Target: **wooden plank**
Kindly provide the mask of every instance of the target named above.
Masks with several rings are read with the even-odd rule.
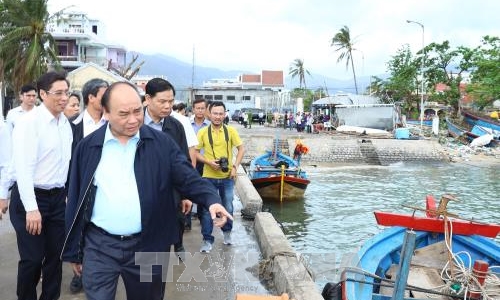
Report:
[[[415,250],[414,255],[411,262],[412,266],[419,266],[438,269],[439,271],[443,269],[448,259],[448,252],[444,240]]]
[[[398,269],[398,265],[396,264],[392,264],[390,268],[387,270],[385,274],[386,278],[395,280],[394,279],[396,278],[396,273]],[[394,288],[392,287],[381,286],[380,289],[379,293],[382,295],[388,296],[392,296],[393,292],[394,292]],[[410,295],[410,291],[409,290],[405,290],[404,297],[409,299]]]
[[[392,300],[402,300],[404,297],[406,286],[409,282],[408,283],[408,278],[410,270],[410,266],[413,253],[415,246],[416,238],[416,234],[414,231],[406,230],[405,235],[401,252],[401,256],[395,280],[394,291],[392,295]]]
[[[375,211],[374,213],[378,224],[386,226],[400,226],[420,231],[425,231],[443,233],[445,228],[443,219],[436,219],[424,217],[416,217],[418,216],[399,214]],[[451,219],[453,226],[453,233],[460,235],[471,235],[475,234],[495,238],[500,232],[500,225],[496,224],[489,224],[466,221],[455,219]]]
[[[432,268],[422,267],[411,267],[409,272],[407,284],[427,289],[435,289],[444,284],[439,273],[436,269]],[[412,291],[413,298],[429,298],[441,300],[448,300],[449,298],[445,296],[441,296],[433,294],[422,292]]]

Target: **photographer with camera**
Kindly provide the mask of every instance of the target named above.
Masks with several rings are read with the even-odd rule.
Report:
[[[224,103],[220,101],[214,101],[209,108],[209,113],[211,124],[200,129],[197,135],[199,144],[196,147],[197,151],[196,156],[196,160],[204,164],[203,173],[203,177],[208,179],[217,189],[222,200],[222,204],[231,215],[233,214],[234,182],[236,177],[237,169],[244,155],[244,147],[237,131],[234,127],[223,124],[226,110]],[[200,252],[207,253],[211,251],[214,240],[214,236],[212,235],[213,223],[209,213],[205,208],[202,208],[201,215],[201,232],[203,236],[203,241],[201,247]],[[232,241],[231,236],[232,222],[230,219],[222,228],[225,245],[231,245]],[[237,154],[233,163],[233,147],[237,148]]]

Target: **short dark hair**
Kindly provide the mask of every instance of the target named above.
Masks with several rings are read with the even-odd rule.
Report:
[[[108,112],[110,111],[109,108],[109,102],[111,94],[116,87],[120,85],[127,85],[131,87],[136,91],[139,98],[141,100],[141,96],[135,85],[127,81],[119,81],[111,84],[104,93],[101,102],[102,107]]]
[[[40,99],[42,99],[40,95],[40,90],[48,91],[52,88],[52,84],[57,81],[66,81],[69,89],[70,85],[70,84],[66,77],[66,72],[64,71],[58,72],[54,71],[50,71],[40,76],[36,83],[38,91],[38,95]]]
[[[207,107],[207,103],[206,99],[202,98],[198,98],[200,99],[195,99],[193,102],[192,106],[194,107],[196,104],[201,103],[203,102],[205,105],[205,107]]]
[[[145,89],[145,93],[151,96],[155,96],[156,94],[157,93],[172,90],[173,92],[174,98],[176,94],[174,86],[168,81],[162,78],[154,78],[150,80],[146,83]]]
[[[23,94],[30,91],[34,90],[35,92],[37,91],[36,87],[32,84],[25,84],[27,85],[23,85],[20,90],[20,94]]]
[[[97,92],[98,93],[100,88],[108,88],[110,84],[106,81],[102,79],[98,78],[94,78],[86,82],[82,88],[82,94],[84,106],[87,106],[89,101],[89,97],[90,95],[97,96]]]
[[[209,107],[209,111],[211,111],[213,107],[218,107],[222,106],[224,109],[225,112],[226,110],[225,104],[221,101],[214,101],[212,102],[211,103]]]
[[[185,103],[181,102],[175,105],[175,110],[180,111],[178,110],[186,109],[186,107],[187,107]]]
[[[72,92],[68,98],[72,97],[76,97],[78,100],[79,103],[81,100],[81,98],[79,94],[74,92]]]

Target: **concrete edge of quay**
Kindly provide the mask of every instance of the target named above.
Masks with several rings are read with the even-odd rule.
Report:
[[[264,259],[265,268],[264,271],[272,276],[273,283],[278,294],[288,293],[290,299],[301,300],[322,300],[323,298],[317,288],[308,270],[300,260],[299,257],[288,241],[281,228],[270,212],[262,212],[262,200],[241,165],[238,170],[238,176],[236,182],[236,191],[239,197],[243,207],[242,212],[243,217],[254,218],[254,225],[255,235]]]

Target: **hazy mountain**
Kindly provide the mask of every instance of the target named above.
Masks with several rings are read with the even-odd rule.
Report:
[[[196,87],[201,87],[204,81],[216,78],[227,78],[231,79],[236,78],[241,74],[245,73],[253,74],[253,72],[243,70],[225,71],[215,68],[196,65],[193,78],[193,67],[191,63],[182,61],[172,57],[162,54],[149,55],[133,52],[128,55],[130,58],[133,54],[139,54],[138,62],[145,61],[139,73],[141,75],[164,75],[177,89],[181,89],[193,86]],[[320,88],[327,89],[330,94],[341,92],[347,92],[354,93],[355,91],[353,80],[340,80],[328,77],[318,74],[311,73],[311,76],[306,75],[306,83],[308,88],[314,90]],[[288,70],[283,70],[285,75],[285,89],[292,89],[298,87],[298,78],[291,78],[288,74]],[[369,85],[370,77],[358,77],[358,89],[360,93]]]

